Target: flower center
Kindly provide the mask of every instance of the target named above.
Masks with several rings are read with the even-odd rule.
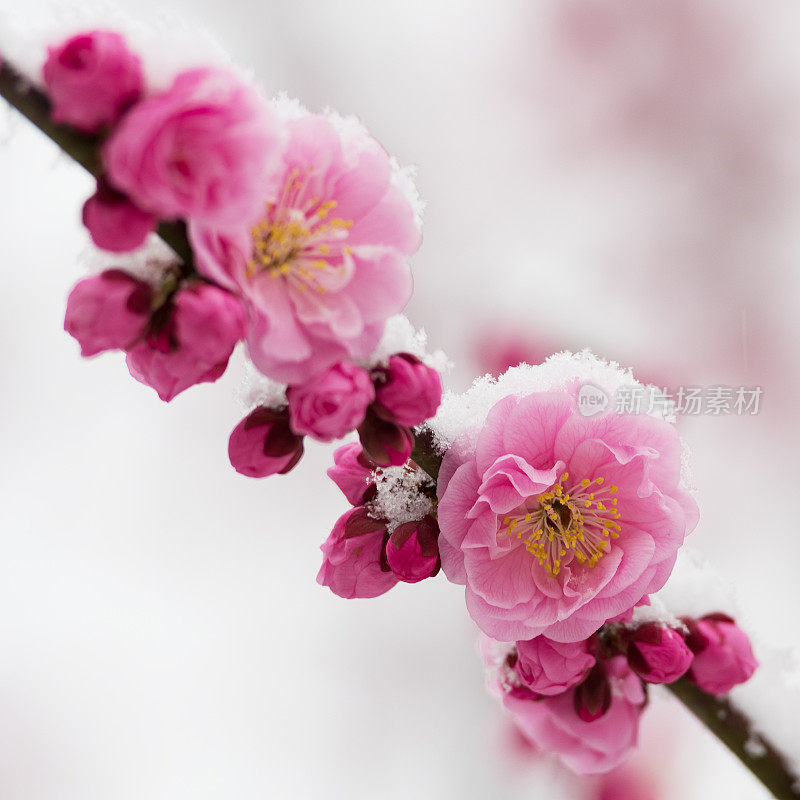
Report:
[[[347,281],[352,271],[351,250],[343,244],[353,223],[348,220],[329,216],[338,204],[333,200],[322,202],[319,197],[308,196],[308,182],[295,167],[287,180],[277,202],[267,204],[265,217],[252,227],[253,253],[247,265],[247,275],[251,278],[264,272],[275,278],[283,278],[293,287],[301,291],[313,290],[319,292],[326,292]]]
[[[604,478],[584,479],[568,485],[569,473],[564,472],[550,489],[528,500],[504,518],[499,534],[505,534],[523,541],[527,550],[533,554],[550,575],[558,576],[563,562],[575,561],[592,569],[611,548],[609,540],[618,538],[620,529],[616,495],[618,487],[614,485],[606,487]]]

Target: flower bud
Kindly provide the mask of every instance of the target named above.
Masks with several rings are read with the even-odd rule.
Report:
[[[442,389],[439,373],[411,354],[401,353],[391,357],[383,374],[377,381],[375,411],[383,419],[407,427],[418,425],[433,416],[441,403]]]
[[[408,459],[414,446],[414,435],[410,429],[379,418],[370,407],[365,420],[358,429],[361,444],[366,455],[378,465],[383,467],[403,465]]]
[[[400,524],[392,533],[386,545],[386,559],[393,573],[402,581],[409,583],[415,583],[436,574],[440,567],[438,544],[439,527],[435,519],[430,515],[426,515],[422,520]]]
[[[560,643],[541,635],[530,640],[516,642],[516,649],[518,656],[517,671],[521,680],[533,691],[540,695],[557,695],[581,682],[595,662],[594,656],[590,654],[587,641],[568,643]]]
[[[339,362],[302,384],[291,386],[287,393],[291,425],[295,432],[308,435],[322,442],[328,442],[341,438],[358,427],[364,420],[367,409],[376,394],[369,374],[362,368],[348,362]]]
[[[43,69],[43,78],[52,106],[52,117],[55,122],[68,124],[86,133],[93,133],[117,120],[121,113],[136,101],[142,93],[144,82],[141,60],[127,49],[124,39],[118,33],[107,31],[93,31],[73,36],[60,46],[48,48],[48,57]]]
[[[385,559],[386,522],[372,518],[363,506],[349,511],[338,519],[330,535],[321,547],[324,559],[316,580],[319,584],[330,588],[333,593],[343,598],[372,598],[385,593],[397,583],[397,578],[387,566]]]
[[[94,195],[85,202],[82,213],[82,220],[96,246],[107,251],[121,253],[136,249],[144,243],[149,233],[153,231],[156,223],[156,217],[133,204],[126,196],[112,188],[104,178],[100,178]]]
[[[150,319],[152,291],[149,285],[120,270],[108,270],[80,281],[72,290],[67,301],[64,329],[80,343],[82,356],[87,357],[112,349],[124,349],[132,345],[143,333]]]
[[[244,312],[240,301],[227,291],[206,283],[196,283],[177,292],[170,304],[159,311],[164,316],[148,336],[128,351],[127,367],[134,378],[154,388],[162,400],[169,401],[181,392],[193,385],[204,382],[214,382],[223,374],[235,346],[244,334]]]
[[[598,719],[604,715],[610,707],[612,699],[611,686],[604,666],[601,662],[597,662],[588,673],[583,682],[576,687],[573,699],[575,711],[583,722],[591,722]]]
[[[723,614],[709,614],[699,620],[683,619],[690,632],[685,641],[695,655],[687,676],[701,689],[713,695],[723,695],[729,692],[733,687],[746,681],[751,677],[758,665],[753,653],[749,638],[733,619]]]
[[[627,655],[630,668],[643,680],[649,683],[672,683],[680,678],[692,664],[692,653],[679,631],[653,621],[640,626],[629,634]]]
[[[230,435],[228,451],[230,461],[235,470],[245,476],[258,478],[276,474],[285,474],[295,466],[303,455],[303,438],[295,434],[289,426],[288,415],[285,409],[277,410],[262,406],[257,408],[240,421]]]
[[[351,443],[338,448],[334,453],[334,466],[327,470],[328,475],[342,491],[349,502],[354,506],[360,505],[375,496],[376,488],[373,478],[373,471],[378,467],[364,453],[362,447],[356,443]]]

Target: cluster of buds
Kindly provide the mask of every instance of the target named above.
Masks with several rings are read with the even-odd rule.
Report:
[[[497,654],[497,645],[486,637],[480,646],[490,672],[490,687],[501,696],[521,731],[535,744],[554,753],[578,772],[603,772],[615,767],[635,744],[640,715],[646,704],[646,684],[670,684],[685,676],[705,692],[721,696],[750,678],[757,665],[747,635],[725,614],[711,614],[699,619],[683,618],[681,630],[654,621],[631,629],[612,622],[583,642],[561,643],[542,636],[519,642]]]
[[[383,594],[399,582],[416,583],[436,575],[440,568],[438,523],[432,514],[426,514],[419,519],[407,521],[392,527],[373,503],[377,491],[376,480],[383,468],[370,459],[358,444],[350,444],[337,449],[334,466],[328,470],[328,474],[354,507],[338,519],[329,537],[322,546],[324,561],[317,577],[318,583],[328,587],[337,595],[347,598],[368,598]],[[410,465],[403,468],[411,471],[416,469]]]
[[[215,381],[223,374],[235,346],[244,334],[244,313],[241,305],[232,294],[202,280],[183,280],[178,268],[164,271],[156,287],[119,269],[108,270],[80,281],[73,289],[68,299],[64,327],[80,344],[82,356],[89,357],[108,350],[126,351],[129,371],[138,380],[154,388],[162,400],[168,401],[187,388],[198,383]]]
[[[434,415],[441,401],[442,389],[439,373],[411,354],[400,353],[390,357],[385,365],[370,371],[346,361],[339,362],[303,383],[289,386],[286,392],[287,404],[278,408],[258,407],[237,424],[230,438],[229,454],[232,465],[239,473],[252,477],[263,477],[287,472],[296,464],[303,452],[303,437],[308,436],[322,442],[330,442],[358,430],[364,457],[372,466],[385,467],[402,465],[409,459],[414,443],[413,428]]]

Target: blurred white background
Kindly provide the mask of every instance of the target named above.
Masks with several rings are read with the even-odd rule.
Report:
[[[693,452],[703,517],[692,542],[736,584],[750,624],[775,645],[798,645],[796,574],[800,548],[793,515],[800,439],[794,408],[800,386],[797,311],[800,295],[800,105],[800,11],[790,0],[610,0],[334,2],[119,0],[152,61],[191,63],[207,56],[203,28],[273,93],[285,90],[311,107],[357,114],[400,162],[418,165],[418,185],[427,202],[424,245],[413,261],[417,289],[408,314],[458,363],[449,385],[459,389],[487,366],[486,344],[537,354],[587,345],[665,386],[763,386],[762,410],[757,417],[690,417],[679,422]],[[90,179],[19,118],[0,109],[1,262],[0,531],[0,798],[116,800],[151,798],[593,798],[597,788],[570,779],[513,745],[500,712],[486,694],[461,591],[441,580],[397,588],[379,600],[343,602],[315,583],[320,544],[347,503],[323,474],[333,448],[314,447],[288,477],[255,482],[236,475],[226,461],[227,436],[240,414],[233,397],[241,366],[236,360],[220,383],[194,388],[167,405],[129,377],[117,354],[85,362],[61,327],[65,300],[87,242],[78,215]],[[765,797],[751,777],[680,708],[654,693],[638,761],[656,798]],[[48,36],[66,34],[98,19],[90,8],[0,1],[0,51],[28,66],[38,64]],[[154,20],[161,32],[152,36],[135,25]]]

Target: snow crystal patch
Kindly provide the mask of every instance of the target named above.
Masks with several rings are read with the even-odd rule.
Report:
[[[257,407],[262,405],[269,408],[280,408],[286,406],[286,384],[280,383],[269,378],[259,372],[252,362],[247,359],[245,363],[243,376],[237,388],[235,395],[238,403],[244,412],[248,413]]]
[[[661,391],[637,381],[629,368],[623,368],[616,362],[603,360],[587,349],[577,353],[565,351],[553,355],[540,365],[523,364],[511,368],[498,378],[487,375],[476,379],[465,393],[447,392],[437,415],[425,425],[433,432],[435,445],[442,453],[460,436],[473,436],[480,430],[491,408],[504,397],[511,395],[521,396],[536,392],[564,389],[578,381],[582,384],[590,383],[606,394],[610,400],[622,387]],[[667,418],[656,402],[652,415]]]
[[[90,244],[79,256],[79,265],[86,273],[95,274],[108,269],[119,269],[155,287],[160,286],[166,274],[179,265],[180,261],[170,247],[153,232],[139,249],[125,253],[116,254],[98,248]]]
[[[445,353],[439,350],[429,354],[427,350],[428,338],[424,329],[416,330],[405,315],[395,315],[387,321],[381,340],[375,350],[363,364],[368,370],[380,366],[385,366],[391,356],[397,353],[405,352],[415,356],[432,368],[443,374],[449,370],[451,365]]]
[[[433,511],[433,500],[421,491],[426,488],[432,489],[434,484],[427,474],[418,469],[411,470],[403,466],[384,468],[377,471],[374,476],[378,494],[370,504],[371,515],[388,521],[387,530],[391,533],[401,524],[420,520]]]
[[[416,183],[417,167],[413,165],[401,166],[393,156],[391,160],[392,172],[392,184],[401,191],[411,206],[416,226],[421,229],[426,202],[420,195]]]
[[[650,605],[637,606],[633,611],[632,622],[624,627],[636,628],[647,623],[659,623],[678,630],[686,630],[686,626],[666,606],[657,595],[650,596]]]

